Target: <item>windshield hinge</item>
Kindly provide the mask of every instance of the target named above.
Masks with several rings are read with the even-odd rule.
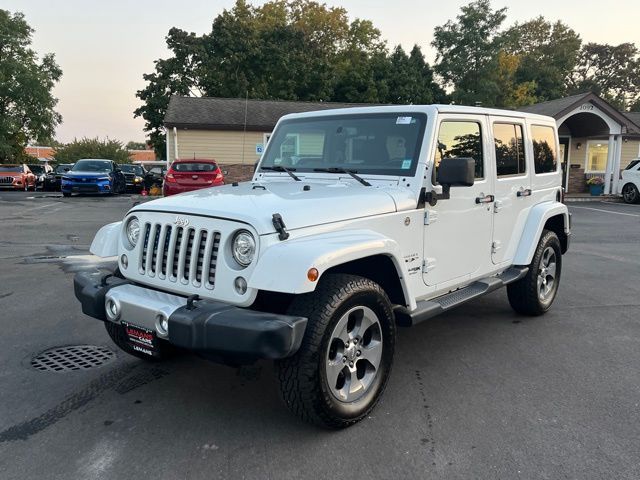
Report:
[[[433,210],[425,210],[424,215],[424,225],[429,225],[434,223],[437,221],[438,215],[437,211]]]
[[[272,222],[275,228],[279,235],[279,240],[283,241],[289,238],[289,234],[286,230],[286,225],[285,225],[281,215],[277,213],[272,215]]]

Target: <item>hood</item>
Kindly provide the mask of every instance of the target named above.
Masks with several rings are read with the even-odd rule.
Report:
[[[78,177],[95,178],[108,176],[111,175],[109,171],[98,172],[92,171],[68,171],[59,175],[63,175],[73,177]]]
[[[273,233],[272,214],[280,213],[288,230],[358,218],[395,212],[396,208],[395,196],[383,189],[339,182],[327,183],[301,182],[285,182],[257,183],[246,182],[236,186],[228,185],[198,190],[145,203],[133,208],[132,210],[159,211],[181,214],[192,214],[236,220],[252,225],[260,235]]]

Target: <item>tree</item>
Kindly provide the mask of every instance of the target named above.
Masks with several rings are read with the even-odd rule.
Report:
[[[477,0],[461,8],[461,13],[455,21],[450,20],[444,25],[435,27],[433,45],[437,51],[435,70],[440,76],[446,86],[454,88],[452,98],[455,103],[472,104],[479,102],[486,105],[493,105],[499,89],[494,76],[498,55],[503,43],[503,38],[499,31],[506,17],[506,8],[493,10],[489,0]]]
[[[143,150],[147,149],[147,145],[146,142],[142,142],[130,141],[126,144],[126,149],[129,150]]]
[[[572,93],[580,93],[590,91],[605,98],[621,109],[625,109],[640,100],[640,53],[637,47],[631,43],[625,43],[615,46],[606,44],[588,43],[581,50],[577,67],[569,80],[570,89]]]
[[[508,53],[504,51],[500,51],[498,55],[496,68],[493,77],[498,90],[495,100],[494,105],[498,107],[509,108],[517,108],[526,105],[530,105],[538,101],[535,93],[537,85],[536,81],[518,81],[518,72],[521,62],[521,58],[517,55]]]
[[[26,22],[22,13],[12,13],[0,9],[0,163],[19,160],[24,156],[24,148],[30,140],[45,143],[53,138],[56,126],[61,122],[61,116],[54,110],[58,100],[52,96],[52,90],[56,82],[60,79],[62,72],[56,62],[53,54],[46,54],[40,61],[35,51],[30,48],[33,30]]]
[[[298,101],[330,101],[386,103],[398,98],[402,101],[425,101],[431,98],[442,98],[444,93],[433,81],[433,73],[419,50],[412,52],[408,59],[395,59],[403,64],[404,73],[415,83],[417,90],[410,93],[406,88],[400,96],[391,90],[390,84],[397,85],[401,78],[393,79],[392,61],[379,31],[370,21],[358,19],[350,21],[346,10],[310,0],[272,0],[256,8],[243,0],[237,0],[233,8],[224,11],[214,19],[210,33],[200,36],[173,27],[166,38],[171,57],[155,61],[155,72],[143,76],[148,85],[136,93],[143,103],[133,114],[143,117],[150,141],[160,158],[164,155],[164,118],[171,95],[293,100]],[[420,79],[426,83],[418,85]]]
[[[567,80],[576,66],[581,45],[581,38],[576,32],[560,21],[552,23],[540,16],[522,24],[516,24],[505,32],[505,52],[518,58],[518,65],[514,77],[515,84],[535,83],[535,87],[531,93],[534,101],[544,101],[559,98],[567,94]]]
[[[54,157],[57,162],[62,163],[73,163],[80,159],[86,158],[97,159],[106,159],[115,161],[118,163],[130,163],[131,160],[127,151],[121,142],[109,139],[101,140],[97,137],[92,139],[88,138],[84,138],[80,140],[76,140],[56,149]]]

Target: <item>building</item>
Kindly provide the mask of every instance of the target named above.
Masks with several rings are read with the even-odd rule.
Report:
[[[43,162],[48,161],[52,161],[56,150],[52,147],[46,146],[26,146],[25,149],[25,153]]]
[[[167,158],[169,163],[176,159],[202,158],[215,159],[227,173],[228,181],[243,180],[251,176],[254,164],[259,159],[272,131],[279,118],[285,114],[335,108],[342,108],[363,105],[342,103],[251,100],[207,97],[203,98],[173,96],[170,100],[164,122],[167,136]]]
[[[560,158],[564,172],[563,183],[568,193],[581,193],[586,191],[586,179],[595,176],[602,176],[605,181],[605,194],[618,192],[619,172],[625,168],[631,160],[640,157],[640,113],[621,112],[606,101],[593,93],[584,93],[521,108],[522,111],[550,116],[557,120],[560,139]]]
[[[173,96],[164,120],[167,134],[167,159],[209,158],[217,160],[228,173],[228,180],[243,180],[250,177],[254,164],[259,158],[278,119],[285,114],[333,108],[343,108],[363,105],[345,103],[272,101],[218,98],[198,98]],[[640,156],[640,113],[622,113],[606,101],[593,93],[585,93],[521,108],[522,111],[550,116],[556,119],[560,137],[560,157],[564,174],[563,183],[568,193],[581,193],[587,191],[586,180],[594,175],[605,178],[605,194],[618,192],[619,173],[631,160]]]

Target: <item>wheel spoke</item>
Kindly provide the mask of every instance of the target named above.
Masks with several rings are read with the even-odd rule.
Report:
[[[336,389],[338,376],[341,371],[345,369],[345,366],[342,361],[342,355],[338,355],[335,361],[328,361],[326,366],[327,380],[329,385],[332,389]]]
[[[543,293],[543,288],[544,278],[540,275],[538,275],[537,280],[537,289],[540,295],[541,294]]]
[[[333,338],[338,338],[344,342],[345,344],[349,342],[350,336],[348,330],[347,331],[348,325],[348,317],[346,314],[338,323],[334,332]]]
[[[556,264],[557,263],[553,262],[547,267],[547,276],[552,277],[550,278],[555,279],[556,273]]]
[[[361,350],[361,354],[360,359],[366,360],[377,370],[380,364],[382,352],[382,343],[376,340],[370,342],[367,346],[363,346]]]
[[[352,396],[354,396],[358,394],[364,390],[365,386],[360,379],[358,379],[356,369],[349,369],[348,379],[346,384],[347,392],[347,400],[350,400]]]

